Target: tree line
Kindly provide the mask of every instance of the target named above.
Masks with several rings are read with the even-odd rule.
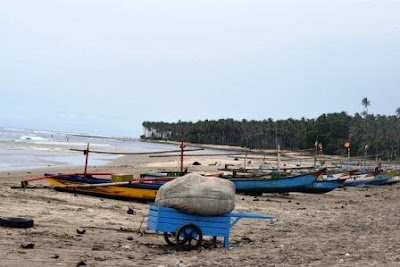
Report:
[[[263,149],[275,149],[279,143],[281,149],[288,150],[298,150],[314,148],[317,144],[324,154],[339,155],[346,155],[347,151],[343,144],[350,142],[351,146],[350,151],[352,156],[362,156],[366,154],[384,159],[396,160],[400,158],[400,113],[396,116],[373,115],[365,112],[351,116],[345,112],[335,113],[323,114],[316,119],[296,119],[276,120],[268,119],[260,121],[244,119],[240,121],[232,119],[208,120],[202,120],[194,123],[179,121],[174,123],[162,122],[153,122],[147,121],[143,122],[144,133],[141,137],[142,139],[180,141],[184,141],[192,143],[240,146],[252,149],[256,148]]]

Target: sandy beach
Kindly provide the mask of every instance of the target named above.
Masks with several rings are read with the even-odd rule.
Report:
[[[339,189],[326,194],[317,195],[296,193],[282,195],[266,194],[260,197],[236,195],[236,210],[264,214],[276,215],[277,221],[242,219],[231,231],[230,249],[225,250],[219,242],[217,248],[209,248],[205,247],[198,251],[182,252],[169,247],[161,236],[145,230],[149,204],[106,199],[40,189],[9,189],[24,179],[40,176],[45,172],[82,172],[83,167],[76,168],[54,169],[50,168],[27,171],[0,172],[0,216],[20,216],[33,218],[36,226],[28,229],[0,228],[0,266],[75,266],[79,264],[89,266],[400,266],[400,216],[398,212],[400,185],[361,188]],[[89,171],[106,171],[138,174],[144,172],[176,169],[177,158],[150,158],[146,156],[126,156],[115,160],[106,166],[91,166]],[[216,157],[190,157],[185,162],[190,171],[212,171],[216,169],[215,163],[223,165],[234,159]],[[33,249],[24,249],[20,246],[29,242],[36,244]],[[194,161],[202,162],[202,166],[191,166]],[[85,234],[78,234],[76,229],[86,229]],[[135,210],[134,214],[126,213],[129,208]]]

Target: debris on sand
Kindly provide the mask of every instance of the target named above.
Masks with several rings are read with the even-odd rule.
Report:
[[[21,246],[23,249],[33,249],[35,245],[34,243],[26,242],[27,243],[22,243]]]
[[[79,229],[76,229],[76,232],[81,235],[85,234],[86,230],[81,228],[77,228]]]

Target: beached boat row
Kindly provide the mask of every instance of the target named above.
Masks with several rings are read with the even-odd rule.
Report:
[[[391,184],[400,182],[399,176],[393,177],[388,173],[380,172],[349,172],[332,175],[326,173],[325,169],[320,171],[293,176],[274,178],[226,178],[234,183],[237,193],[241,194],[258,195],[265,193],[287,193],[291,192],[314,193],[326,193],[341,187],[369,186]],[[113,175],[109,173],[98,174],[94,173],[78,174],[46,174],[42,177],[38,179],[32,179],[21,182],[24,187],[30,187],[32,182],[40,180],[45,181],[53,188],[58,191],[78,193],[117,199],[128,200],[152,201],[155,199],[158,189],[164,184],[172,179],[179,179],[179,172],[173,173],[159,173],[143,174],[141,178],[123,181],[101,177]],[[212,176],[223,176],[222,173],[219,175],[213,172]]]

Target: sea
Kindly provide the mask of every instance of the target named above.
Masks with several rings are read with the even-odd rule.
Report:
[[[113,152],[150,152],[168,150],[176,150],[180,148],[176,145],[142,142],[138,139],[121,137],[94,135],[78,133],[41,130],[0,127],[0,171],[5,172],[19,170],[25,170],[50,167],[83,166],[86,158],[82,152],[71,151],[70,149],[86,149],[88,142],[90,145],[90,149]],[[115,155],[91,153],[89,159],[89,165],[105,165],[115,158],[122,157],[122,155]]]

